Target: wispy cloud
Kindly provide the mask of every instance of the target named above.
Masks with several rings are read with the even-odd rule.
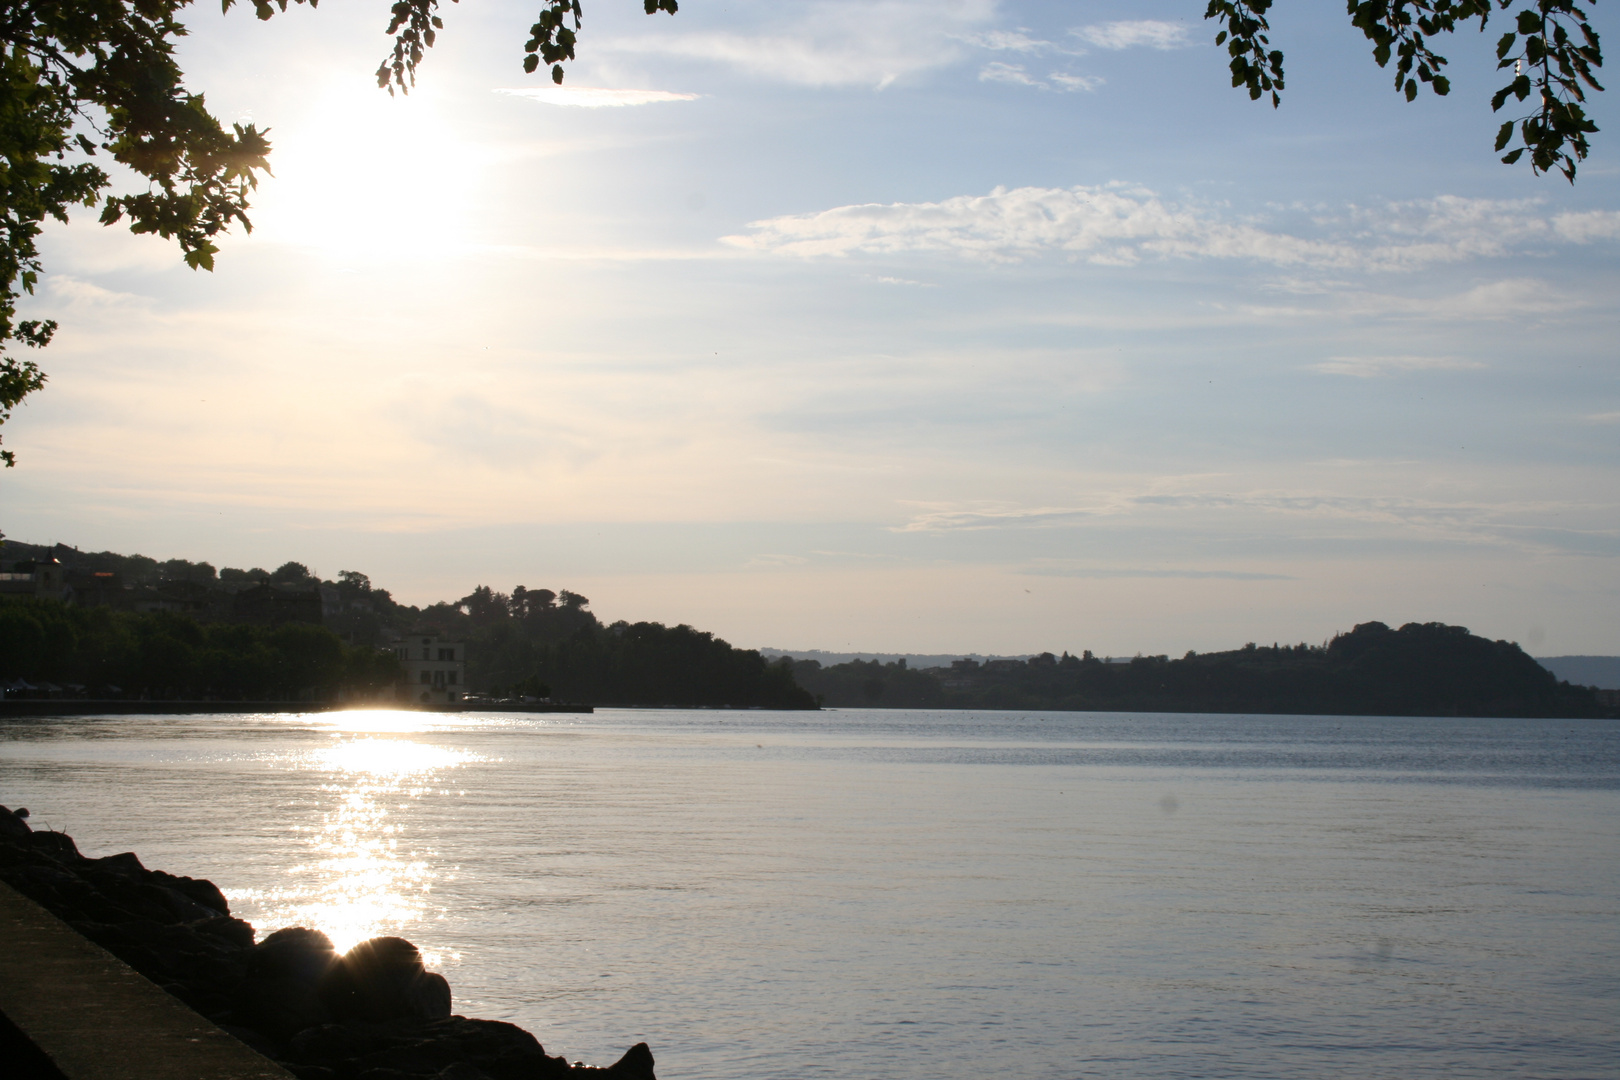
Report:
[[[669,102],[696,100],[701,95],[658,90],[576,87],[551,85],[531,88],[501,88],[495,92],[557,106],[593,108],[633,106]]]
[[[1476,370],[1485,367],[1483,363],[1455,357],[1439,356],[1398,355],[1394,356],[1338,356],[1310,366],[1312,370],[1325,374],[1369,378],[1419,371],[1450,370]]]
[[[1620,411],[1609,411],[1600,413],[1590,414],[1585,418],[1588,422],[1597,423],[1620,423]]]
[[[1579,243],[1585,243],[1597,240],[1620,238],[1620,211],[1588,211],[1560,214],[1553,218],[1553,228],[1565,239]]]
[[[724,238],[726,243],[748,250],[806,257],[942,252],[980,261],[1011,262],[1053,254],[1103,265],[1130,265],[1149,257],[1243,259],[1287,267],[1373,271],[1407,271],[1447,262],[1504,255],[1533,243],[1554,245],[1568,238],[1529,201],[1469,199],[1451,196],[1369,207],[1350,207],[1338,215],[1320,216],[1294,232],[1268,226],[1264,219],[1237,217],[1223,204],[1194,201],[1173,202],[1146,188],[1116,183],[1096,187],[995,189],[986,196],[956,196],[939,202],[849,205],[812,213],[780,216],[751,223],[749,234]],[[1009,81],[1030,80],[1019,66],[999,64],[993,77]]]
[[[1104,79],[1099,76],[1076,75],[1063,72],[1053,72],[1048,76],[1049,82],[1058,88],[1069,91],[1079,91],[1092,92],[1105,83]]]
[[[74,305],[88,305],[101,307],[150,304],[149,298],[125,292],[114,291],[69,275],[57,274],[46,278],[46,287],[51,296]]]
[[[1123,20],[1074,28],[1069,32],[1091,46],[1111,50],[1121,50],[1133,47],[1144,47],[1162,50],[1180,48],[1188,44],[1188,28],[1182,24],[1156,20]]]
[[[983,67],[978,75],[980,82],[998,82],[1026,86],[1039,89],[1069,92],[1081,91],[1090,92],[1095,90],[1106,81],[1100,77],[1076,75],[1064,72],[1051,72],[1043,79],[1028,72],[1024,65],[993,61]]]
[[[1099,579],[1206,579],[1252,581],[1290,581],[1298,579],[1289,575],[1269,573],[1221,570],[1157,569],[1139,568],[1099,568],[1056,566],[1039,566],[1020,571],[1023,575]]]
[[[962,60],[967,37],[979,32],[995,16],[996,0],[828,0],[810,11],[798,5],[780,7],[784,14],[751,33],[664,33],[634,36],[600,44],[600,51],[682,58],[721,64],[775,81],[811,86],[886,86],[900,79]],[[1009,33],[997,39],[1010,49],[1017,37]]]
[[[1035,86],[1041,85],[1033,76],[1029,75],[1024,66],[991,61],[981,69],[978,77],[981,82],[998,82],[1018,85]]]
[[[1279,490],[1198,490],[1155,481],[1138,490],[1099,494],[1084,505],[925,507],[892,533],[944,533],[991,530],[1137,528],[1182,519],[1208,531],[1223,520],[1240,524],[1246,535],[1278,531],[1297,533],[1302,524],[1331,536],[1396,537],[1421,542],[1507,549],[1528,553],[1620,555],[1620,531],[1610,528],[1547,527],[1547,519],[1612,520],[1612,506],[1546,502],[1502,502],[1495,505],[1404,497]],[[1265,525],[1267,519],[1292,519],[1291,525]]]
[[[1024,53],[1040,53],[1052,50],[1055,46],[1052,42],[1030,37],[1027,31],[1021,29],[1016,31],[992,30],[959,35],[959,39],[970,45],[993,51],[1008,51]]]
[[[1006,508],[947,508],[924,510],[903,525],[892,527],[889,531],[905,533],[941,532],[1021,527],[1042,527],[1074,523],[1080,519],[1107,513],[1109,509],[1098,507],[1064,507],[1043,506]]]

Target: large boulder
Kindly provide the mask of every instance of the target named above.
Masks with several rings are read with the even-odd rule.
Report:
[[[0,804],[0,837],[5,837],[10,839],[26,841],[32,830],[26,823],[27,811],[23,807],[14,812]]]
[[[426,971],[419,950],[407,940],[396,937],[377,937],[354,946],[326,972],[320,988],[321,1000],[336,1018],[379,1022],[400,1019],[435,1020],[451,1016],[451,992],[443,976]]]
[[[286,1040],[301,1030],[331,1022],[333,1016],[321,999],[320,986],[339,959],[332,942],[323,932],[303,927],[279,929],[250,949],[238,995],[239,1010],[250,1025],[276,1038]]]

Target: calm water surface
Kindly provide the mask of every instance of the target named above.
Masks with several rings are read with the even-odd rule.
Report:
[[[148,866],[215,879],[258,930],[316,924],[344,945],[381,932],[409,936],[450,979],[459,1013],[519,1022],[554,1052],[604,1063],[635,1041],[651,1042],[663,1078],[967,1078],[1174,1077],[1315,1078],[1620,1077],[1620,724],[1603,722],[861,711],[806,713],[607,711],[584,717],[366,713],[38,720],[0,723],[0,803],[30,807],[35,825],[69,830],[88,855],[135,850]]]

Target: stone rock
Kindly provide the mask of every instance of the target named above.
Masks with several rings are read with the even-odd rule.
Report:
[[[655,1080],[653,1055],[647,1043],[641,1042],[632,1047],[616,1062],[608,1067],[607,1071],[627,1080]]]
[[[434,1076],[434,1080],[492,1080],[487,1073],[466,1061],[454,1063],[446,1067]]]
[[[238,949],[248,949],[254,946],[255,931],[251,924],[239,919],[225,915],[218,915],[187,924],[189,929],[196,932],[210,935]]]
[[[229,903],[219,888],[210,880],[173,875],[160,871],[149,871],[150,877],[155,883],[182,894],[194,902],[222,915],[230,915]]]
[[[71,837],[65,833],[44,830],[31,832],[29,840],[34,849],[45,853],[61,861],[70,862],[77,862],[83,859]]]
[[[300,927],[277,930],[249,951],[237,999],[239,1009],[251,1024],[278,1039],[288,1039],[300,1031],[330,1022],[334,1018],[320,996],[321,984],[338,960],[332,941],[321,931]]]
[[[107,856],[89,861],[94,867],[124,876],[135,878],[143,878],[149,873],[132,851]]]
[[[399,1019],[434,1020],[451,1015],[451,997],[448,985],[442,976],[425,971],[419,951],[407,940],[396,937],[379,937],[360,943],[338,960],[323,978],[319,996],[336,1018],[378,1022]]]
[[[27,815],[26,808],[20,808],[16,813],[3,806],[0,806],[0,836],[26,841],[32,831],[24,819]]]

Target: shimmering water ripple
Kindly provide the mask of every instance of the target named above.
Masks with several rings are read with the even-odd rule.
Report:
[[[0,725],[0,802],[31,807],[35,824],[67,829],[91,855],[135,849],[148,865],[215,878],[259,929],[316,924],[343,944],[382,932],[408,935],[451,980],[458,1012],[520,1022],[555,1051],[604,1062],[643,1037],[653,1044],[665,1080],[698,1077],[1131,1077],[1620,1077],[1620,724],[1584,722],[886,712],[807,714],[604,711],[590,717],[440,716],[400,713],[29,721]]]

